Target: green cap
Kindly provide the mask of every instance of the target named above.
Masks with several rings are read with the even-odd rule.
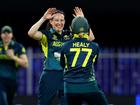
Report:
[[[11,27],[7,25],[5,27],[4,25],[1,29],[1,33],[6,33],[4,32],[12,33],[13,31]]]
[[[72,20],[71,27],[73,34],[77,34],[83,32],[84,33],[88,33],[89,31],[89,25],[87,19],[84,17],[78,16],[80,17],[76,17]]]

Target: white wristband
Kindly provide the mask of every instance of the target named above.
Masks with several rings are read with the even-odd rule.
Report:
[[[40,23],[41,21],[42,23],[46,21],[47,20],[43,17],[40,19]]]

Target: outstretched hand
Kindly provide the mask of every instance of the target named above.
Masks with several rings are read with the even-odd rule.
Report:
[[[84,17],[84,14],[81,8],[77,7],[74,8],[74,12],[73,16],[76,17],[76,16],[80,16]]]
[[[44,13],[43,18],[47,20],[48,20],[52,18],[54,13],[57,11],[56,8],[50,8]]]

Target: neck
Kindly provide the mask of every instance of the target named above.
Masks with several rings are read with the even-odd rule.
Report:
[[[61,35],[62,34],[62,30],[60,31],[55,30],[57,33]]]
[[[62,33],[62,31],[58,32],[57,33],[61,35]]]
[[[55,32],[61,35],[62,33],[62,31],[57,31],[53,28],[51,28],[51,32],[55,33],[53,32]]]
[[[8,46],[10,42],[3,42],[4,47],[5,46]]]

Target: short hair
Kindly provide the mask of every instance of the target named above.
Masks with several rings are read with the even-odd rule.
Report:
[[[88,33],[90,28],[89,25],[89,24],[86,18],[85,17],[77,16],[79,17],[75,17],[72,21],[71,25],[71,29],[73,34],[86,33]]]

